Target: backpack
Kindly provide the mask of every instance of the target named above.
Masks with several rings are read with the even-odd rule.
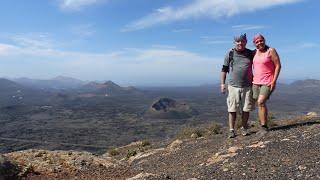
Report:
[[[234,58],[234,53],[235,49],[233,47],[229,52],[229,66],[231,70],[233,67],[233,63],[234,61],[233,56]],[[252,54],[251,61],[253,61],[253,57],[254,57],[256,53],[256,49],[252,51]]]

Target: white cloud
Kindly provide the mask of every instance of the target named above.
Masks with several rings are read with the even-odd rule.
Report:
[[[294,52],[299,52],[303,50],[313,49],[315,48],[319,48],[320,46],[320,44],[319,43],[309,42],[301,42],[297,44],[292,44],[281,48],[279,49],[283,52],[289,53]]]
[[[151,48],[165,49],[176,49],[177,47],[176,46],[168,45],[155,44],[151,46],[153,47]]]
[[[16,47],[12,45],[6,44],[1,44],[0,42],[0,57],[2,55],[6,55],[11,53],[9,52],[13,52]]]
[[[82,24],[78,25],[75,25],[70,28],[72,33],[78,36],[83,37],[89,37],[95,34],[96,32],[94,28],[94,25],[92,24]]]
[[[203,36],[199,38],[206,44],[213,45],[228,44],[232,44],[232,39],[231,41],[230,37],[224,36]]]
[[[192,2],[182,7],[163,7],[156,10],[150,14],[135,21],[131,23],[124,27],[123,31],[130,31],[142,29],[156,25],[160,24],[164,24],[172,22],[195,18],[199,18],[206,17],[214,19],[219,19],[225,17],[230,17],[238,14],[252,12],[263,9],[266,9],[275,6],[289,4],[298,2],[303,0],[248,0],[211,0],[210,0],[193,0]]]
[[[319,47],[319,44],[310,42],[304,42],[299,45],[298,46],[298,47],[303,49],[308,48],[315,48]]]
[[[48,78],[60,75],[69,76],[86,80],[104,80],[109,79],[124,84],[156,84],[156,83],[181,85],[187,82],[195,84],[206,83],[217,77],[221,62],[221,58],[210,57],[189,51],[178,49],[174,46],[162,45],[156,45],[146,49],[139,49],[129,48],[114,52],[103,52],[99,53],[72,51],[65,51],[38,45],[31,46],[27,46],[23,43],[10,44],[2,43],[0,46],[0,53],[3,71],[0,72],[0,76],[14,76],[12,77],[25,76],[35,78]],[[30,43],[35,41],[26,41]]]
[[[60,0],[60,8],[64,9],[77,10],[78,10],[86,6],[92,5],[100,2],[105,1],[106,0]]]
[[[254,25],[244,24],[242,25],[236,25],[232,26],[232,29],[240,31],[244,31],[253,30],[263,29],[267,27],[263,25]]]
[[[210,40],[212,41],[208,41],[205,43],[214,45],[221,44],[231,44],[231,41],[224,40],[226,41],[222,40]]]
[[[33,48],[37,48],[46,49],[52,48],[52,42],[49,36],[50,36],[49,34],[45,33],[29,33],[27,34],[21,34],[9,35],[8,39],[9,38],[14,41],[17,46]]]
[[[178,33],[189,32],[193,30],[191,29],[176,29],[174,30],[173,31],[173,32]]]

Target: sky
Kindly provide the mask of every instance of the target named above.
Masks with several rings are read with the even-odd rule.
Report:
[[[65,76],[90,81],[104,81],[111,80],[121,85],[129,86],[178,86],[197,85],[218,83],[223,60],[226,53],[233,45],[233,36],[243,33],[247,33],[248,41],[247,48],[254,49],[252,38],[256,33],[261,33],[265,36],[267,45],[275,48],[280,56],[282,67],[279,81],[288,82],[297,79],[304,79],[309,78],[320,79],[319,69],[320,65],[320,32],[319,13],[320,1],[314,0],[151,0],[30,0],[26,1],[16,0],[2,0],[0,7],[0,77],[11,78],[27,77],[37,79],[49,79],[58,76]]]

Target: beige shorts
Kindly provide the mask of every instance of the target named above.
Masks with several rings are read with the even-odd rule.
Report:
[[[249,112],[253,110],[254,110],[254,102],[252,96],[252,89],[251,85],[250,87],[239,88],[228,85],[228,95],[227,100],[228,112],[241,112],[239,111]]]

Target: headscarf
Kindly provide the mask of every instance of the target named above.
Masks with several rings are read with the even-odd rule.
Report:
[[[260,33],[256,34],[253,38],[253,43],[257,42],[255,41],[259,39],[265,40],[264,36],[261,34]]]

